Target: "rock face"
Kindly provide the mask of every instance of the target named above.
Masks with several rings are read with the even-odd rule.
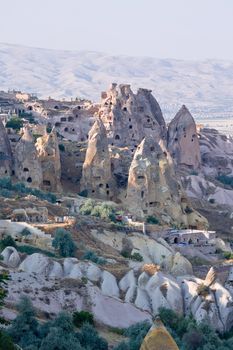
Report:
[[[233,152],[233,138],[230,136],[224,135],[218,132],[217,130],[204,128],[200,132],[200,141],[201,155],[202,165],[203,171],[205,175],[215,177],[223,174],[231,176],[233,175],[233,162],[232,158]]]
[[[140,348],[140,350],[179,350],[179,349],[176,343],[162,323],[159,318],[156,318],[154,324],[149,331],[144,340]]]
[[[110,155],[108,147],[108,141],[105,128],[101,120],[97,119],[95,123],[89,133],[89,139],[86,154],[85,160],[83,166],[82,176],[81,183],[81,191],[87,191],[88,197],[95,197],[103,199],[112,199],[114,192],[114,182],[112,178],[111,169],[111,162]]]
[[[36,143],[36,147],[38,155],[38,159],[40,160],[42,168],[42,173],[43,177],[42,188],[49,191],[56,192],[61,191],[61,182],[60,184],[61,173],[60,152],[59,150],[57,136],[54,128],[48,135],[47,133],[42,137],[38,138]]]
[[[130,209],[136,215],[141,218],[148,216],[152,216],[161,217],[164,222],[171,223],[182,224],[186,226],[197,227],[207,223],[205,219],[191,209],[183,190],[175,175],[171,158],[162,145],[160,146],[153,138],[145,138],[138,147],[134,155],[129,171],[127,194],[127,202]]]
[[[183,105],[174,118],[170,123],[168,129],[168,149],[178,167],[184,167],[195,170],[200,168],[201,163],[201,159],[199,141],[197,133],[195,121],[186,106]]]
[[[166,125],[159,105],[152,95],[150,90],[144,89],[139,89],[135,95],[128,84],[124,84],[117,86],[117,84],[112,84],[108,91],[102,93],[102,97],[101,106],[99,112],[99,116],[102,120],[106,128],[108,136],[112,145],[121,146],[119,147],[129,146],[136,147],[145,136],[153,136],[158,142],[161,138],[166,139]]]
[[[6,131],[2,122],[1,117],[0,119],[0,175],[1,177],[6,176],[11,176],[12,170],[12,153],[9,139],[8,138]]]
[[[39,188],[41,186],[43,178],[42,174],[42,170],[40,162],[37,157],[37,152],[34,143],[33,138],[28,128],[25,127],[23,130],[23,135],[20,140],[17,144],[15,150],[15,164],[14,168],[15,170],[15,174],[19,181],[26,182],[28,186],[35,187]]]

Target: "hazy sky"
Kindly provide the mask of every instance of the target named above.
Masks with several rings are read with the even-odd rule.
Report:
[[[47,48],[62,49],[100,51],[112,54],[122,54],[163,58],[203,59],[210,58],[233,59],[233,0],[0,0],[1,9],[0,26],[0,42]]]

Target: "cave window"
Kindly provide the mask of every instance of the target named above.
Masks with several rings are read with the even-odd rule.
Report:
[[[132,125],[129,125],[129,129],[132,129]]]
[[[127,107],[124,107],[123,110],[125,113],[127,111]]]
[[[144,191],[141,191],[141,198],[144,198]]]
[[[69,122],[73,121],[75,119],[71,116],[69,116],[68,119]]]
[[[79,111],[81,108],[81,106],[78,106]]]
[[[178,140],[178,138],[173,139],[177,142]]]
[[[24,172],[28,172],[30,170],[28,168],[24,168],[23,170]]]
[[[114,146],[114,143],[111,143],[112,146]]]
[[[184,138],[186,138],[186,134],[184,134]]]
[[[103,154],[105,151],[103,148],[102,150]]]
[[[65,117],[61,117],[60,121],[63,122],[67,121],[66,120],[66,118]]]
[[[109,184],[106,184],[106,188],[109,188]]]
[[[32,178],[30,177],[28,177],[27,180],[28,183],[31,183],[32,182]]]
[[[108,191],[107,189],[106,194],[109,195],[109,190]]]
[[[60,122],[56,122],[55,125],[55,127],[60,127],[61,125],[61,123]]]
[[[115,140],[119,140],[120,138],[119,134],[118,136],[117,134],[115,137]],[[112,143],[112,145],[113,145],[113,144]]]
[[[192,137],[191,141],[193,142],[194,140]]]
[[[7,170],[5,170],[5,174],[7,174]]]
[[[68,127],[67,127],[63,130],[66,132],[68,132]]]
[[[32,111],[32,106],[29,106],[28,109],[30,111]]]
[[[167,152],[163,152],[164,156],[167,157]]]
[[[43,180],[43,185],[48,186],[52,185],[50,184],[52,183],[48,180]]]
[[[150,149],[151,152],[155,151],[155,147],[152,146]]]
[[[58,110],[60,108],[57,106],[58,105],[54,106],[54,109]]]
[[[175,237],[174,240],[174,244],[177,244],[178,242],[178,237]]]
[[[99,184],[99,188],[103,188],[103,184]]]
[[[129,122],[131,122],[131,118],[129,118]]]
[[[148,124],[150,121],[149,117],[147,120]]]
[[[92,193],[95,193],[95,190],[92,190]]]
[[[15,171],[13,169],[12,171],[12,176],[16,175],[15,174]]]
[[[104,105],[107,106],[108,106],[108,103],[106,101]]]
[[[185,133],[186,130],[184,126],[183,130]]]
[[[144,176],[142,175],[138,175],[138,177],[136,178],[140,179],[144,179]]]
[[[78,114],[76,114],[75,117],[78,118]]]
[[[191,238],[190,238],[188,242],[188,244],[192,244],[193,242]]]
[[[73,127],[72,131],[74,132],[75,130]]]

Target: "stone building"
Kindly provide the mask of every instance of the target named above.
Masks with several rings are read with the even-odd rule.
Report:
[[[81,191],[86,191],[89,198],[90,197],[95,197],[103,199],[112,199],[114,195],[115,190],[115,186],[112,177],[111,166],[111,162],[109,150],[108,145],[108,141],[105,128],[101,120],[97,119],[95,123],[89,133],[89,137],[85,160],[83,166],[81,184]]]
[[[57,137],[56,130],[54,129],[49,133],[45,133],[45,135],[37,139],[36,146],[38,158],[41,164],[43,180],[41,186],[42,189],[53,192],[57,192],[61,191],[61,184],[60,180],[61,176],[61,171],[60,154]]]
[[[41,165],[40,161],[37,156],[37,152],[32,135],[28,128],[26,126],[23,130],[23,134],[21,138],[17,144],[15,148],[14,161],[14,168],[15,174],[19,181],[26,182],[28,186],[39,188],[42,184],[43,178]]]
[[[184,104],[170,123],[168,129],[168,149],[177,166],[180,168],[187,168],[193,170],[199,169],[201,164],[200,146],[196,128],[196,124],[191,114]]]

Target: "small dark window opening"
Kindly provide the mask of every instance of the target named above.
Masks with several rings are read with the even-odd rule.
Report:
[[[106,194],[109,195],[109,190],[108,191],[107,189]]]
[[[153,145],[150,149],[151,152],[155,151],[155,147]]]
[[[119,140],[120,138],[119,134],[118,136],[117,134],[115,137],[115,140]],[[112,143],[112,145],[113,145],[113,144]]]
[[[32,182],[32,178],[30,177],[28,177],[27,180],[28,183],[31,183]]]
[[[106,188],[109,188],[109,184],[106,184]]]
[[[144,198],[144,191],[141,191],[141,198]]]
[[[129,125],[129,129],[132,129],[132,125]]]
[[[123,110],[125,113],[127,111],[127,107],[124,107]]]
[[[30,170],[28,168],[24,168],[23,170],[24,172],[28,172]]]

